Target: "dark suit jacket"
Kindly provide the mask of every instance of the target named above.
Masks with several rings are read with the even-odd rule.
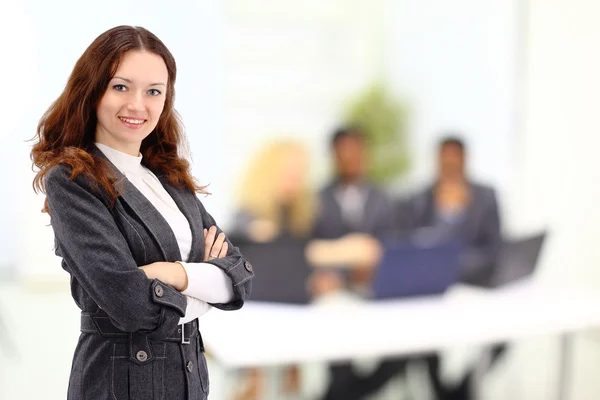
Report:
[[[499,252],[502,246],[502,240],[499,213],[495,192],[492,188],[480,184],[470,183],[471,201],[460,220],[440,233],[447,238],[459,240],[465,247],[461,260],[461,278],[463,282],[488,286],[497,265]],[[398,227],[403,231],[413,231],[420,228],[439,227],[437,214],[434,202],[434,189],[433,185],[422,192],[402,203],[396,213],[398,220]]]
[[[365,184],[366,196],[363,215],[358,229],[348,225],[344,220],[340,205],[335,195],[339,183],[335,181],[328,185],[320,192],[319,199],[319,207],[312,234],[313,238],[328,239],[335,239],[354,232],[367,233],[377,237],[381,237],[391,232],[394,227],[393,209],[393,205],[390,199],[384,192],[370,184]]]
[[[56,254],[63,258],[62,266],[71,276],[71,292],[83,315],[93,317],[94,322],[108,320],[115,327],[129,335],[129,341],[121,346],[116,338],[90,331],[82,333],[75,353],[68,395],[69,399],[121,398],[119,393],[124,393],[122,398],[185,398],[203,400],[208,392],[206,364],[199,344],[183,345],[162,340],[176,330],[179,318],[184,316],[187,302],[184,295],[158,280],[149,280],[139,266],[159,261],[180,261],[181,257],[175,237],[167,222],[151,203],[113,166],[99,150],[95,148],[93,156],[110,164],[122,185],[121,193],[113,208],[104,192],[94,186],[83,174],[71,181],[71,168],[62,164],[52,169],[45,179],[52,226],[55,234]],[[193,192],[171,186],[163,176],[157,176],[190,223],[193,241],[189,259],[183,261],[202,262],[204,249],[203,229],[216,224]],[[218,309],[231,310],[240,308],[249,296],[253,274],[252,267],[230,242],[227,258],[207,261],[220,268],[232,279],[235,298],[230,304],[214,304]],[[149,355],[143,363],[135,356],[141,349]]]

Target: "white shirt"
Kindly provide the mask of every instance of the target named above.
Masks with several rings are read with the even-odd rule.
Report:
[[[364,188],[359,185],[353,184],[341,185],[335,192],[335,198],[340,206],[342,217],[348,226],[359,229],[364,217],[367,192]]]
[[[148,169],[141,164],[142,155],[134,156],[121,152],[101,143],[94,143],[104,154],[153,205],[167,221],[173,232],[177,241],[182,259],[181,263],[188,275],[188,288],[182,292],[187,298],[186,316],[180,319],[180,324],[191,321],[207,312],[211,307],[208,303],[226,303],[233,300],[233,288],[231,280],[222,269],[209,263],[188,263],[182,261],[188,259],[192,245],[192,235],[188,220],[182,213],[156,176]]]

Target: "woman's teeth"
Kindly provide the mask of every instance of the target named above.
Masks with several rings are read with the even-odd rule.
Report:
[[[123,121],[132,124],[141,124],[146,120],[140,119],[142,120],[137,119],[121,118],[119,118]]]

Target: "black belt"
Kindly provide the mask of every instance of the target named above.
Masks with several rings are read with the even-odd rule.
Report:
[[[112,324],[108,316],[104,315],[100,316],[94,316],[89,314],[81,313],[81,332],[90,333],[99,333],[103,336],[108,337],[129,337],[131,333],[120,330]],[[183,344],[189,344],[190,340],[200,335],[198,328],[198,319],[194,320],[182,325],[178,325],[174,331],[165,338],[160,338],[159,340],[174,342],[179,342]],[[201,347],[203,344],[201,338],[200,340]]]

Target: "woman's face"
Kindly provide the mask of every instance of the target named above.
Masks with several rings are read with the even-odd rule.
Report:
[[[168,73],[166,65],[159,55],[148,52],[135,50],[125,53],[114,76],[110,81],[108,86],[97,107],[97,123],[95,140],[122,152],[137,156],[142,142],[155,128],[159,120],[165,104],[168,79]]]

